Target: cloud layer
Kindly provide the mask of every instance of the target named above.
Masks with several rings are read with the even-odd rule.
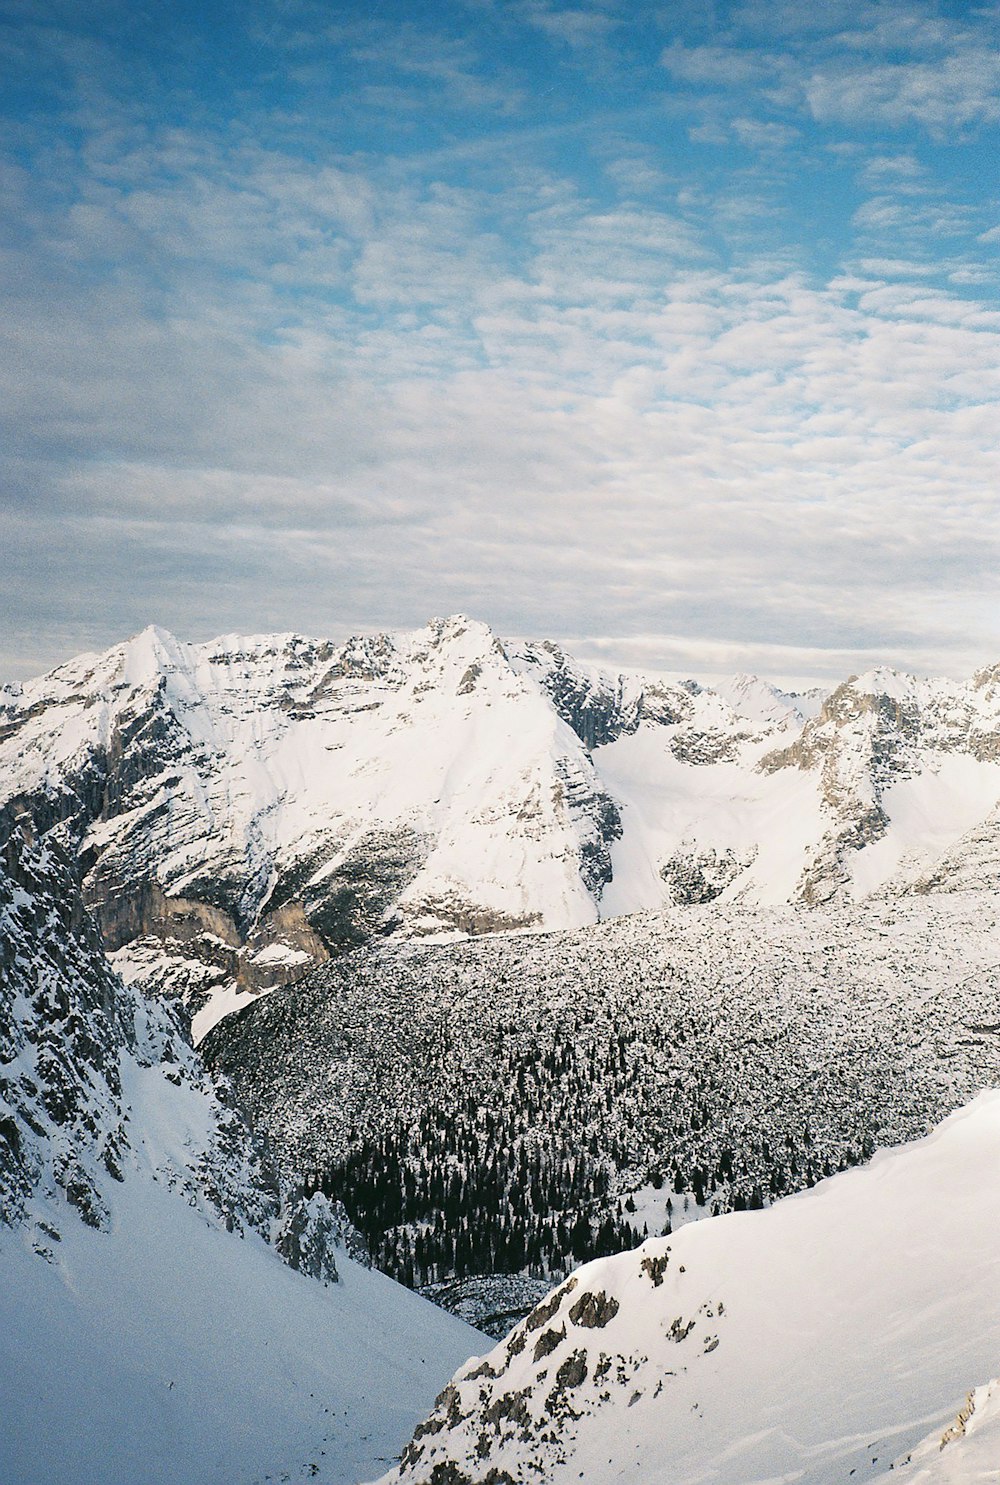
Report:
[[[156,620],[187,636],[271,628],[327,633],[420,622],[432,613],[466,608],[508,633],[552,634],[611,660],[703,672],[748,668],[785,676],[835,676],[875,659],[959,674],[1000,655],[996,600],[1000,321],[996,256],[1000,201],[987,187],[1000,109],[996,11],[910,4],[697,7],[459,3],[418,24],[410,7],[317,7],[289,1],[235,15],[221,5],[185,28],[109,4],[84,25],[75,6],[11,14],[1,53],[13,79],[0,181],[8,207],[0,250],[3,588],[0,675],[23,675]]]

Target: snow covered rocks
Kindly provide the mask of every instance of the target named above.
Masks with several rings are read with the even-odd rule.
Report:
[[[1000,1379],[995,1379],[970,1392],[953,1420],[943,1432],[935,1430],[915,1449],[910,1451],[891,1467],[892,1472],[879,1477],[879,1485],[970,1485],[980,1485],[996,1477],[1000,1451]]]
[[[690,1485],[709,1478],[723,1485],[887,1479],[889,1466],[922,1438],[935,1417],[939,1441],[974,1375],[986,1375],[1000,1352],[1000,1252],[994,1239],[1000,1222],[1000,1093],[987,1093],[947,1120],[931,1135],[764,1210],[713,1219],[580,1269],[485,1358],[459,1371],[385,1482],[467,1485],[526,1480],[607,1482],[633,1479],[647,1485]],[[979,1476],[939,1471],[974,1455],[972,1430],[942,1466],[921,1456],[900,1478],[923,1482],[966,1481]],[[975,1427],[988,1428],[995,1408],[987,1396]]]
[[[443,939],[500,932],[575,929],[609,916],[673,904],[819,902],[990,885],[1000,879],[1000,690],[991,671],[964,685],[875,670],[822,696],[792,696],[744,675],[707,687],[689,680],[613,674],[578,662],[552,642],[501,642],[484,624],[455,615],[408,634],[358,636],[341,645],[284,634],[186,645],[154,627],[100,656],[83,656],[24,686],[0,689],[0,796],[28,808],[41,832],[57,824],[82,867],[84,895],[125,978],[185,999],[198,1039],[219,1017],[349,949],[382,937]]]

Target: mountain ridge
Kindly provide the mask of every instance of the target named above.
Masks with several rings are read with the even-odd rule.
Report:
[[[1000,692],[993,666],[968,682],[925,681],[883,668],[852,678],[823,698],[795,696],[755,677],[737,676],[717,688],[584,665],[551,641],[502,641],[485,625],[458,614],[405,634],[358,635],[340,645],[294,635],[230,636],[191,646],[154,626],[102,655],[78,657],[36,681],[0,691],[0,799],[31,813],[39,831],[57,830],[81,864],[85,896],[125,977],[185,999],[200,1036],[219,1015],[361,943],[385,936],[441,939],[495,932],[575,929],[604,917],[684,903],[797,901],[806,905],[883,894],[964,889],[1000,881]]]

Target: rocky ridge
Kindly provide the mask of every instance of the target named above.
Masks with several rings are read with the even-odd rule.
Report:
[[[185,644],[154,628],[99,656],[83,656],[33,683],[0,691],[0,803],[29,814],[40,837],[55,827],[81,869],[82,891],[120,971],[131,981],[184,999],[200,1036],[219,1016],[341,954],[373,940],[573,929],[606,917],[677,903],[839,903],[876,894],[934,893],[994,884],[1000,871],[1000,685],[992,669],[969,682],[924,681],[882,669],[848,681],[826,698],[791,696],[753,677],[736,677],[714,689],[694,682],[614,674],[580,663],[552,642],[502,643],[486,626],[457,615],[406,635],[358,636],[341,645],[286,635]]]
[[[75,862],[54,831],[37,841],[29,816],[0,811],[0,1217],[5,1224],[27,1230],[37,1253],[52,1260],[67,1224],[78,1220],[95,1229],[108,1229],[114,1188],[131,1179],[159,1181],[228,1232],[254,1233],[278,1248],[288,1262],[328,1281],[336,1281],[336,1248],[362,1249],[343,1213],[283,1181],[222,1085],[211,1075],[193,1049],[184,1019],[170,1000],[151,1000],[124,985],[107,961],[97,925],[80,897]],[[161,1101],[188,1110],[178,1121],[190,1134],[158,1148],[142,1135],[142,1112]]]

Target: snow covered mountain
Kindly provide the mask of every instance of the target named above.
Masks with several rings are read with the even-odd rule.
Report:
[[[996,1470],[996,1401],[986,1390],[959,1414],[969,1376],[986,1376],[1000,1353],[1000,1252],[994,1239],[1000,1222],[1000,1093],[985,1093],[920,1142],[876,1157],[868,1167],[838,1175],[767,1210],[720,1216],[579,1269],[489,1354],[457,1372],[385,1484],[509,1485],[530,1479],[595,1484],[632,1478],[646,1485],[690,1485],[710,1479],[721,1485],[897,1479],[889,1467],[935,1428],[938,1456],[917,1453],[898,1478],[924,1482],[974,1480],[977,1460]]]
[[[407,1454],[400,1478],[503,1484],[528,1478],[696,1478],[710,1456],[738,1479],[872,1477],[957,1409],[971,1382],[995,1374],[996,1329],[984,1297],[998,1276],[974,1234],[995,1221],[988,1179],[1000,1112],[987,1098],[929,1142],[787,1205],[777,1199],[915,1134],[1000,1076],[996,1007],[1000,853],[1000,666],[963,685],[875,671],[821,696],[791,696],[751,676],[708,687],[594,671],[547,642],[501,643],[484,625],[453,617],[409,635],[357,638],[342,646],[284,636],[183,645],[157,629],[0,696],[0,1363],[0,1475],[5,1481],[356,1479],[383,1470],[446,1376],[483,1338],[364,1266],[356,1225],[384,1269],[502,1330],[578,1259],[627,1247],[645,1227],[674,1234],[567,1282],[482,1370],[465,1368]],[[793,1274],[803,1322],[779,1316],[778,1273]],[[751,1335],[774,1343],[774,1375],[747,1371]],[[741,1432],[727,1434],[723,1400],[751,1387]],[[192,1048],[178,996],[194,1016],[215,1079]],[[635,1452],[601,1459],[608,1418]],[[686,1476],[653,1450],[664,1419]],[[842,1435],[832,1433],[838,1388],[850,1401]],[[879,1336],[861,1329],[860,1305],[879,1318]],[[734,1217],[694,1226],[687,1217],[735,1210]],[[615,1344],[594,1354],[592,1329]]]
[[[320,1194],[307,1198],[279,1178],[262,1147],[195,1054],[174,1006],[126,988],[107,964],[96,925],[80,899],[72,861],[51,837],[36,841],[30,817],[0,810],[0,1474],[6,1485],[162,1482],[177,1485],[308,1479],[351,1485],[392,1457],[438,1388],[440,1375],[483,1344],[478,1334],[356,1260],[358,1236]]]
[[[194,1011],[196,1035],[238,1005],[373,937],[427,937],[576,928],[606,917],[672,903],[842,901],[877,893],[936,892],[996,883],[1000,870],[1000,669],[983,672],[967,685],[875,671],[846,683],[826,699],[790,696],[751,676],[717,686],[614,675],[580,664],[550,642],[501,643],[483,624],[455,616],[410,634],[358,637],[341,646],[287,635],[189,645],[153,628],[100,656],[83,656],[33,683],[0,691],[0,800],[30,811],[39,832],[55,827],[83,869],[84,892],[119,970],[131,981],[183,994]]]

